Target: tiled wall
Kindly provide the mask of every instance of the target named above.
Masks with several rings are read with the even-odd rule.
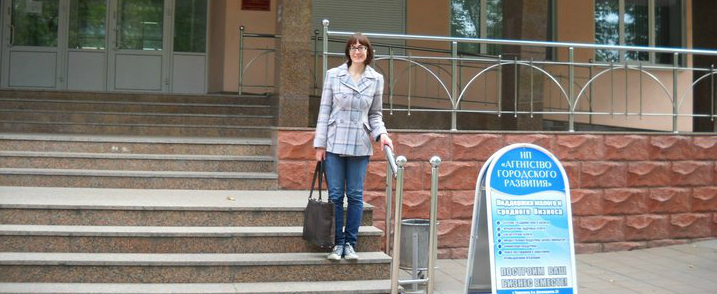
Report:
[[[394,141],[396,154],[405,156],[409,159],[405,170],[404,195],[404,218],[428,218],[430,182],[430,157],[437,154],[442,160],[439,179],[439,256],[443,258],[464,258],[467,254],[473,206],[475,184],[478,172],[487,158],[502,147],[515,143],[532,143],[548,149],[563,163],[570,181],[576,247],[578,253],[623,250],[689,242],[696,239],[717,237],[717,135],[625,134],[612,134],[429,132],[398,131],[391,134]],[[278,132],[278,161],[279,185],[281,189],[308,189],[313,169],[313,131],[308,129],[298,130],[283,129]],[[365,201],[375,206],[374,225],[384,229],[385,183],[386,163],[383,153],[374,144],[375,153],[369,165],[365,188]]]

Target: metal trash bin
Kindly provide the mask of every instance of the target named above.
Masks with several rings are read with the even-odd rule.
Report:
[[[429,220],[423,219],[406,219],[401,221],[400,252],[400,260],[399,264],[402,269],[412,269],[414,256],[417,257],[416,262],[416,266],[418,270],[427,270],[429,250],[429,234],[430,224]],[[416,235],[416,244],[414,248],[414,235]],[[414,255],[414,249],[417,251],[417,255]]]

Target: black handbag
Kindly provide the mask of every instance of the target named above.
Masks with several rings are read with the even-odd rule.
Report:
[[[303,239],[313,244],[323,248],[332,248],[335,244],[335,205],[328,198],[326,202],[322,201],[321,189],[323,180],[326,178],[326,174],[323,161],[318,161],[315,169],[307,206],[304,212],[303,235]],[[313,198],[314,186],[318,179],[318,200]]]

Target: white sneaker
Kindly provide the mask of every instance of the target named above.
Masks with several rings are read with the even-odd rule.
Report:
[[[335,245],[332,251],[327,257],[330,260],[340,260],[343,254],[344,250],[344,246],[339,245]]]
[[[352,246],[350,244],[346,243],[343,250],[344,252],[344,258],[347,260],[358,260],[359,258]]]

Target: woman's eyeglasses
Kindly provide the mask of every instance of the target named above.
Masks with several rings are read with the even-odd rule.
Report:
[[[363,52],[367,51],[368,48],[365,46],[351,46],[350,48],[350,52],[354,52],[356,51]]]

